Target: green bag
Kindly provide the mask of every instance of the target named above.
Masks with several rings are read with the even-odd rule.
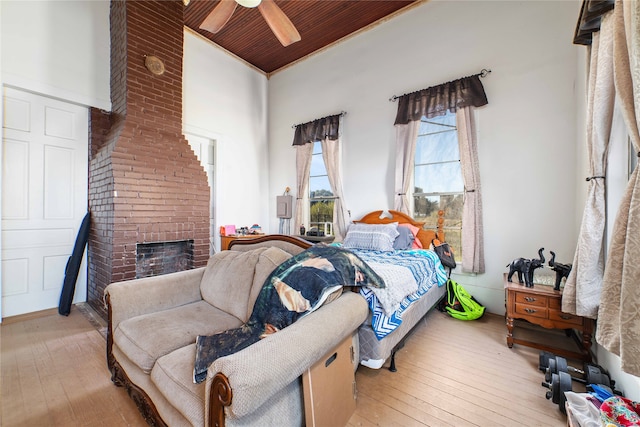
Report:
[[[452,317],[462,320],[475,320],[483,316],[486,308],[476,301],[474,297],[469,294],[463,287],[450,278],[447,282],[447,292],[444,310]]]

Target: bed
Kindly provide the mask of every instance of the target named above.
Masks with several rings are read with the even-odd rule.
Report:
[[[389,307],[382,309],[378,296],[370,289],[364,288],[359,291],[366,298],[371,310],[368,319],[359,329],[360,363],[364,366],[379,370],[390,357],[389,369],[395,372],[395,352],[402,346],[407,335],[414,327],[438,302],[446,292],[446,273],[435,253],[428,249],[434,237],[444,241],[442,212],[439,213],[438,228],[437,232],[423,229],[423,225],[399,211],[371,211],[353,224],[402,224],[411,228],[415,238],[423,248],[413,248],[404,250],[382,251],[349,247],[354,245],[349,243],[349,234],[354,231],[351,225],[343,245],[362,258],[378,273],[381,266],[404,265],[412,274],[418,284],[418,290],[404,297],[397,310],[389,312]],[[380,272],[388,287],[392,288],[397,285],[398,280],[386,271],[384,267]],[[361,227],[366,229],[371,227]]]
[[[444,234],[442,230],[443,218],[440,212],[437,232],[423,229],[423,224],[400,212],[391,210],[370,212],[350,226],[344,242],[332,244],[347,247],[350,236],[360,224],[374,225],[399,223],[405,225],[397,229],[411,226],[414,236],[424,249],[391,250],[383,250],[347,248],[358,255],[383,277],[387,288],[394,290],[401,281],[394,276],[393,266],[404,264],[409,273],[405,271],[400,279],[406,279],[409,274],[415,279],[417,290],[394,300],[400,307],[391,313],[386,313],[379,303],[373,288],[355,288],[368,302],[370,309],[368,319],[358,328],[360,364],[373,369],[380,369],[387,359],[391,358],[389,369],[395,371],[395,352],[402,346],[407,335],[429,310],[433,308],[446,292],[446,274],[439,260],[433,251],[427,249],[436,236],[444,242]],[[236,245],[275,245],[279,243],[292,243],[304,250],[312,243],[291,236],[275,235],[268,235],[260,238],[249,240],[236,240],[231,243],[230,250]],[[365,239],[373,235],[366,229],[362,234]]]

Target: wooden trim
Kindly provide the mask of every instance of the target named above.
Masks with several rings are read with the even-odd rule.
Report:
[[[5,324],[10,324],[30,320],[47,316],[52,315],[58,313],[58,308],[52,308],[48,309],[12,316],[2,318],[0,323]]]
[[[282,241],[287,242],[302,248],[307,249],[313,245],[309,242],[294,236],[279,234],[266,234],[266,235],[252,239],[242,239],[234,240],[229,243],[229,249],[232,249],[233,246],[240,245],[251,245],[264,242],[275,241]]]
[[[224,408],[231,405],[233,394],[228,378],[222,373],[218,372],[213,378],[210,389],[209,420],[209,424],[216,427],[225,427],[225,417]]]
[[[388,211],[392,218],[386,216],[382,216],[383,212],[381,209],[377,211],[373,211],[365,215],[359,220],[352,221],[355,223],[380,224],[385,224],[394,222],[407,223],[417,226],[422,227],[424,224],[416,221],[409,216],[401,212],[393,210]]]
[[[109,369],[112,374],[112,381],[115,383],[114,378],[114,367],[116,362],[112,352],[113,342],[112,319],[112,310],[110,302],[110,297],[109,293],[105,293],[104,298],[104,302],[106,306],[107,310],[107,323],[106,352],[107,364]],[[116,384],[116,385],[120,386],[122,384]]]

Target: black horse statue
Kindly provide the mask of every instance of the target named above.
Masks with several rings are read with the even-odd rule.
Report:
[[[562,278],[568,278],[570,272],[572,268],[572,264],[563,264],[555,262],[555,258],[556,254],[550,250],[551,258],[548,263],[549,267],[556,272],[556,280],[554,290],[559,290]]]
[[[538,249],[539,259],[533,259],[517,258],[507,265],[509,268],[508,281],[512,282],[512,275],[517,272],[519,282],[522,283],[524,278],[525,287],[533,287],[533,275],[535,269],[543,267],[545,260],[543,253],[544,248]]]

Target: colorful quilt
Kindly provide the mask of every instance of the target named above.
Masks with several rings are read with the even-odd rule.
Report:
[[[438,257],[433,251],[425,250],[390,251],[378,251],[355,249],[349,249],[367,263],[373,266],[377,264],[391,264],[403,266],[410,270],[418,284],[417,291],[405,297],[396,311],[391,316],[387,316],[373,290],[366,287],[360,288],[360,294],[365,297],[372,312],[372,328],[376,336],[380,340],[395,330],[402,322],[402,314],[411,304],[429,291],[433,285],[442,286],[447,282],[447,275]],[[393,286],[390,282],[386,286]]]
[[[300,318],[320,307],[324,302],[344,286],[356,286],[385,287],[384,282],[371,268],[356,255],[348,250],[332,246],[315,245],[279,265],[267,278],[256,300],[252,314],[246,324],[241,327],[210,336],[198,336],[196,342],[196,356],[194,370],[194,382],[199,383],[206,379],[208,366],[218,358],[235,353],[271,334],[290,325]]]

